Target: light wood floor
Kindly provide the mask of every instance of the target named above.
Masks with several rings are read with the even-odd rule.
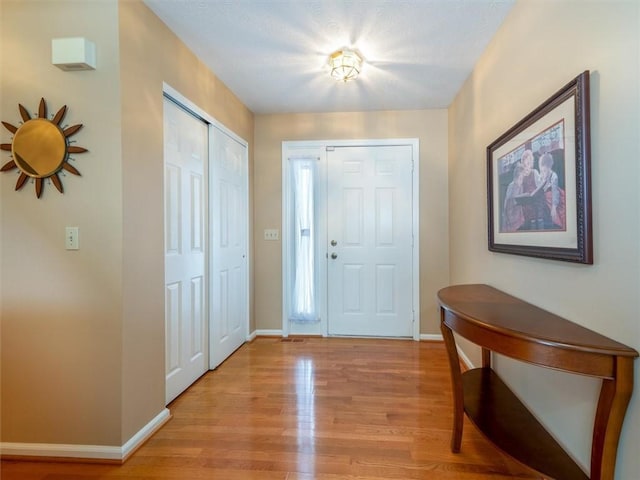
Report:
[[[88,464],[3,461],[0,473],[2,480],[89,480],[97,479],[184,480],[216,479],[225,480],[346,480],[419,479],[494,480],[511,478],[536,479],[542,478],[502,455],[469,424],[465,423],[461,454],[452,454],[449,449],[452,414],[449,372],[444,346],[440,343],[393,340],[304,338],[287,341],[273,338],[259,338],[240,349],[215,371],[209,372],[169,406],[173,418],[122,466]]]

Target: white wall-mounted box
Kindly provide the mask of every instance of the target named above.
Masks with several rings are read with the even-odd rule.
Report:
[[[52,64],[65,71],[95,70],[96,66],[96,48],[94,43],[82,37],[76,37],[72,38],[62,38],[52,39]]]

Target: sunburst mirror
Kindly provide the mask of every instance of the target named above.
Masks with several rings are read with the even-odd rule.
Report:
[[[7,172],[17,168],[20,172],[16,185],[15,190],[21,189],[29,178],[34,178],[36,195],[39,199],[42,193],[44,180],[49,178],[59,192],[63,194],[63,187],[60,176],[63,170],[75,175],[80,175],[79,171],[68,163],[70,159],[70,154],[74,154],[88,152],[86,148],[70,144],[69,138],[80,130],[83,125],[79,124],[67,127],[60,126],[67,110],[66,104],[51,119],[47,119],[47,106],[43,97],[40,102],[37,117],[33,118],[23,105],[17,105],[23,121],[19,127],[3,121],[2,123],[13,135],[10,143],[0,143],[0,149],[11,152],[11,160],[0,168],[1,172]]]

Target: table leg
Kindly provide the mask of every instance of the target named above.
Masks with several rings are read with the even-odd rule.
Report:
[[[451,442],[451,452],[456,453],[460,452],[464,415],[464,402],[462,382],[462,377],[460,367],[460,362],[453,333],[449,327],[444,322],[445,310],[441,308],[441,329],[448,355],[451,375],[454,407],[453,416],[453,428]]]
[[[594,424],[591,457],[591,480],[613,480],[617,453],[617,448],[622,425],[633,387],[633,357],[616,357],[615,379],[603,379]]]

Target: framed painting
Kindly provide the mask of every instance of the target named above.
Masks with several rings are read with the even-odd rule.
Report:
[[[490,251],[588,264],[593,264],[590,161],[589,71],[584,71],[487,147],[488,219],[489,240],[488,245]]]

